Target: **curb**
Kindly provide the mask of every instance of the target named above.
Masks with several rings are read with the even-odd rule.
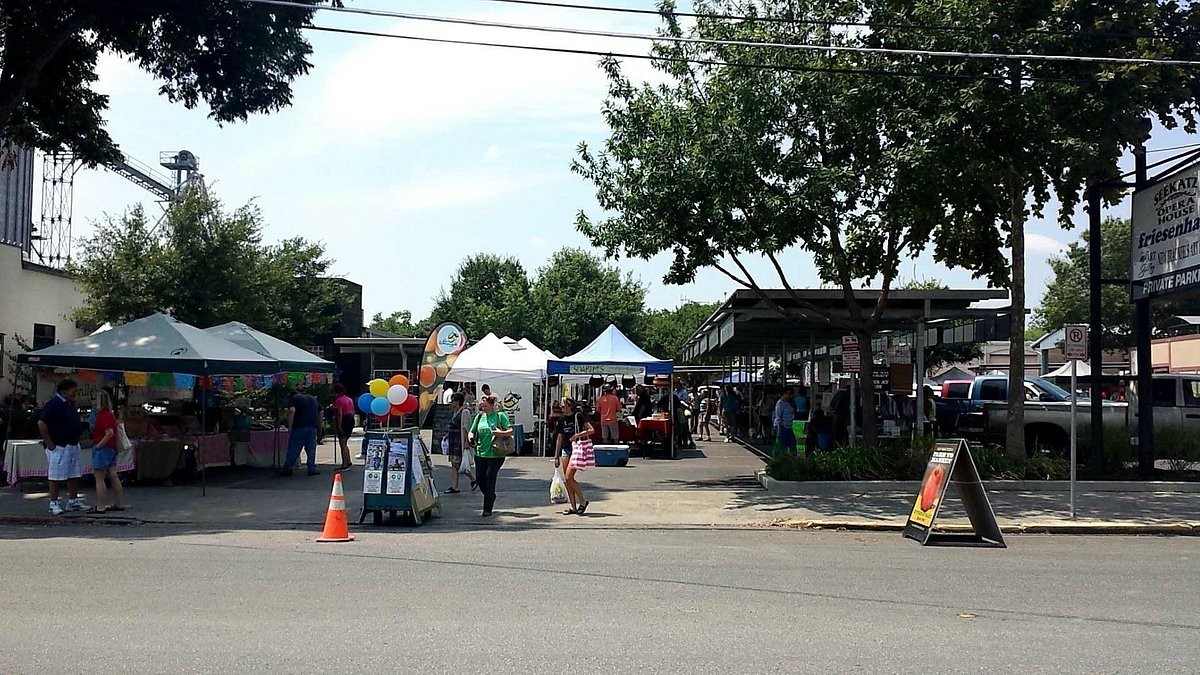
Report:
[[[916,494],[920,487],[920,481],[780,481],[766,475],[766,470],[755,471],[755,479],[768,491],[775,494],[813,496],[841,496],[852,494],[892,492]],[[1200,494],[1200,482],[1154,481],[1077,481],[1077,490],[1082,493],[1161,493]],[[1070,481],[984,480],[984,487],[991,492],[1019,492],[1054,493],[1070,491]]]
[[[1151,535],[1200,536],[1200,523],[1185,522],[1154,524],[1132,523],[1094,523],[1065,522],[1061,523],[1018,523],[1001,525],[1001,531],[1006,534],[1049,534],[1146,536]],[[881,532],[901,532],[905,524],[888,521],[848,520],[778,520],[750,525],[749,527],[817,530],[835,530]],[[936,527],[934,531],[950,533],[971,533],[975,530],[967,524],[949,524]]]

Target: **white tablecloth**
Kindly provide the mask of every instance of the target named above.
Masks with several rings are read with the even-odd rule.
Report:
[[[16,440],[7,442],[5,446],[4,466],[9,486],[25,478],[47,478],[48,466],[41,441]],[[118,453],[117,466],[119,472],[133,471],[135,465],[134,452],[130,450]],[[90,475],[92,471],[92,453],[90,448],[80,450],[81,466],[83,475]]]

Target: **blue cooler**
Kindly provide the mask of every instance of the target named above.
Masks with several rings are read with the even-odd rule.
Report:
[[[627,465],[629,460],[629,445],[594,445],[594,449],[597,467],[622,467]]]

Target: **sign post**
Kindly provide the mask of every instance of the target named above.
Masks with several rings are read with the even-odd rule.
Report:
[[[842,371],[851,374],[850,397],[850,417],[849,442],[851,447],[857,447],[857,426],[856,413],[858,405],[857,378],[861,368],[861,358],[857,336],[848,335],[842,337]]]
[[[1064,356],[1071,362],[1071,419],[1070,442],[1070,511],[1072,520],[1076,520],[1077,440],[1078,422],[1077,365],[1080,359],[1085,358],[1087,353],[1088,333],[1088,326],[1083,324],[1074,324],[1065,327]],[[1092,443],[1101,443],[1103,439],[1093,438]],[[1091,367],[1099,367],[1096,363]]]

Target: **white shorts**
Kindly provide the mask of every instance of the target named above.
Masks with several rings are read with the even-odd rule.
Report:
[[[56,482],[60,482],[81,477],[82,473],[81,466],[79,444],[69,446],[58,446],[53,450],[45,450],[48,467],[47,479]]]

